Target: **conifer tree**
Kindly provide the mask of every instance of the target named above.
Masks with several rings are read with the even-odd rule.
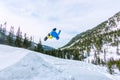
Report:
[[[40,39],[39,42],[40,43],[38,43],[36,48],[35,51],[39,52],[43,52],[43,49],[42,44]]]
[[[12,25],[9,32],[9,35],[7,37],[7,42],[8,44],[13,46],[14,44],[14,27]]]
[[[4,26],[3,29],[3,33],[6,34],[6,28],[7,22],[5,22],[3,26]]]
[[[22,31],[21,33],[20,28],[19,26],[16,36],[15,45],[18,47],[22,47]]]
[[[0,24],[0,32],[2,32],[2,24]]]
[[[24,35],[23,47],[26,48],[27,48],[29,43],[28,39],[26,35],[26,32]]]
[[[67,59],[70,59],[70,54],[67,50],[66,55]]]
[[[31,48],[32,38],[31,36],[30,39],[27,37],[26,33],[24,34],[23,47],[26,48]]]
[[[32,41],[33,43],[32,39],[33,41],[32,35],[28,41],[28,47],[32,48],[34,45],[32,45]]]
[[[114,65],[114,61],[112,57],[107,63],[107,67],[110,74],[113,74],[114,71],[112,67]]]
[[[74,49],[73,59],[76,60],[80,60],[79,57],[80,53],[79,55],[79,50],[77,48],[75,51]]]

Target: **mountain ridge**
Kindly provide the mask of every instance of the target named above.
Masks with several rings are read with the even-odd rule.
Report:
[[[93,34],[91,35],[95,34],[99,34],[102,33],[103,35],[103,32],[106,33],[110,32],[108,31],[115,31],[115,29],[120,29],[118,28],[114,28],[118,26],[116,25],[120,25],[118,24],[120,20],[120,12],[119,12],[117,13],[113,16],[107,20],[105,21],[93,28],[83,32],[79,34],[78,34],[74,37],[64,46],[61,48],[66,48],[64,47],[69,46],[76,41],[82,39],[80,38],[85,38],[83,37]],[[112,30],[112,29],[113,29],[114,30]]]

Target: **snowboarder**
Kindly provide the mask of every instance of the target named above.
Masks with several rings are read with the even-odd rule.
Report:
[[[61,31],[60,29],[58,33],[56,32],[56,28],[54,28],[44,39],[45,42],[48,38],[49,39],[56,38],[57,41],[59,38],[59,36],[61,32]]]

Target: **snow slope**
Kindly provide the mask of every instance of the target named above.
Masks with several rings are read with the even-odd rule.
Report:
[[[86,63],[78,61],[68,60],[61,59],[50,56],[35,52],[23,49],[13,47],[2,45],[0,45],[0,80],[91,80],[119,80],[120,78],[120,74],[112,75],[111,75],[108,73],[106,68],[101,67]]]

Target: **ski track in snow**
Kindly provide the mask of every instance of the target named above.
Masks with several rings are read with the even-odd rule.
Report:
[[[1,50],[0,51],[0,80],[91,80],[119,80],[119,75],[115,76],[111,75],[107,73],[106,68],[101,67],[86,63],[78,61],[70,60],[61,59],[50,56],[35,52],[23,49],[17,48],[1,45],[0,46]]]

